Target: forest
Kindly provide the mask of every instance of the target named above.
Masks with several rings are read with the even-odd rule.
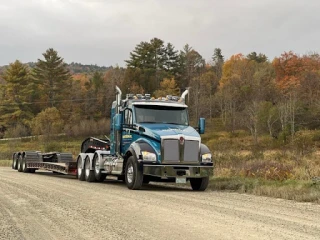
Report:
[[[66,64],[57,51],[51,48],[47,49],[37,61],[25,64],[17,60],[9,65],[0,68],[0,138],[51,133],[64,133],[75,136],[99,133],[108,131],[107,120],[110,115],[110,106],[115,97],[115,85],[119,86],[124,93],[149,93],[156,97],[169,95],[180,95],[186,88],[190,88],[190,94],[187,100],[191,122],[195,123],[199,117],[205,117],[208,123],[212,123],[216,129],[234,133],[238,130],[244,130],[251,134],[253,144],[259,144],[259,136],[269,135],[270,137],[284,141],[290,141],[299,130],[320,129],[320,55],[314,52],[302,55],[294,52],[285,52],[273,59],[268,59],[265,54],[253,52],[246,55],[237,53],[226,60],[221,48],[212,49],[212,59],[206,61],[197,50],[187,44],[179,51],[172,44],[157,38],[147,41],[141,41],[128,55],[125,67],[99,67],[95,65],[83,65],[79,63]]]

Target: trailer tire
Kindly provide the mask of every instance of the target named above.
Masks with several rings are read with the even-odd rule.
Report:
[[[22,156],[20,153],[17,161],[17,168],[18,172],[22,172]]]
[[[97,159],[97,155],[95,155],[93,159],[93,164],[94,170],[95,180],[98,182],[103,182],[105,180],[106,176],[106,174],[102,173],[100,168],[100,164],[96,165]]]
[[[16,153],[14,153],[12,159],[12,169],[15,169],[15,166],[14,168],[15,164],[15,161]]]
[[[191,178],[190,180],[190,184],[191,186],[194,191],[205,191],[209,183],[209,177],[204,177],[202,178]]]
[[[15,170],[19,169],[18,168],[18,163],[19,153],[15,153],[13,156],[13,164],[12,168]]]
[[[142,187],[143,179],[143,172],[139,168],[138,163],[134,158],[133,156],[130,156],[126,164],[125,173],[125,181],[128,188],[132,190],[137,190],[141,188]]]
[[[27,164],[25,156],[23,156],[22,159],[22,172],[27,173],[29,172],[29,169],[27,168]]]
[[[88,182],[94,182],[95,180],[94,170],[90,170],[90,160],[88,156],[85,160],[85,180]]]
[[[85,180],[85,174],[83,169],[82,168],[82,161],[80,157],[77,162],[77,176],[78,180],[83,181]]]

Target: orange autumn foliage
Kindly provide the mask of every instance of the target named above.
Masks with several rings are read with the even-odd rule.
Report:
[[[290,52],[286,52],[282,54],[279,58],[275,58],[273,61],[273,65],[275,69],[276,73],[276,82],[278,87],[284,92],[298,88],[299,88],[302,81],[306,73],[315,72],[320,70],[320,65],[319,56],[315,55],[309,55],[299,56],[291,51]]]

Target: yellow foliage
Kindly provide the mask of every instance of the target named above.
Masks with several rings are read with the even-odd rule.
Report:
[[[154,95],[156,98],[160,97],[164,97],[167,95],[171,95],[175,96],[179,95],[179,89],[174,78],[169,79],[165,78],[166,79],[162,79],[164,80],[160,82],[160,89],[155,91],[154,94]]]
[[[31,125],[33,134],[38,135],[45,135],[56,134],[60,133],[63,129],[64,123],[62,119],[59,111],[54,107],[50,108],[47,108],[38,114],[32,121]]]

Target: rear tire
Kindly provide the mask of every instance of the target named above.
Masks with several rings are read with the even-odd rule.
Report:
[[[17,168],[18,172],[22,172],[22,155],[20,154],[17,161]]]
[[[126,164],[125,173],[125,181],[128,188],[132,190],[137,190],[141,188],[142,187],[143,179],[143,173],[139,168],[138,163],[134,158],[133,156],[130,156]]]
[[[18,164],[19,154],[17,153],[15,154],[14,155],[13,160],[13,164],[12,168],[16,170],[18,170]]]
[[[12,159],[12,169],[15,169],[15,163],[16,153],[14,153]]]
[[[190,180],[190,184],[191,186],[194,191],[205,191],[209,183],[209,177],[204,177],[202,178],[191,178]]]
[[[85,180],[85,176],[84,169],[82,169],[82,162],[81,158],[79,158],[77,164],[77,174],[78,180],[83,181]]]
[[[107,175],[101,172],[99,161],[98,163],[97,160],[98,162],[97,155],[95,155],[93,159],[93,163],[94,171],[95,180],[98,182],[103,182],[105,180],[106,176]]]
[[[22,172],[27,173],[29,172],[29,169],[27,168],[27,164],[25,156],[23,156],[22,159]]]
[[[94,170],[90,170],[90,160],[88,156],[85,160],[85,180],[88,182],[94,182],[95,180]]]

